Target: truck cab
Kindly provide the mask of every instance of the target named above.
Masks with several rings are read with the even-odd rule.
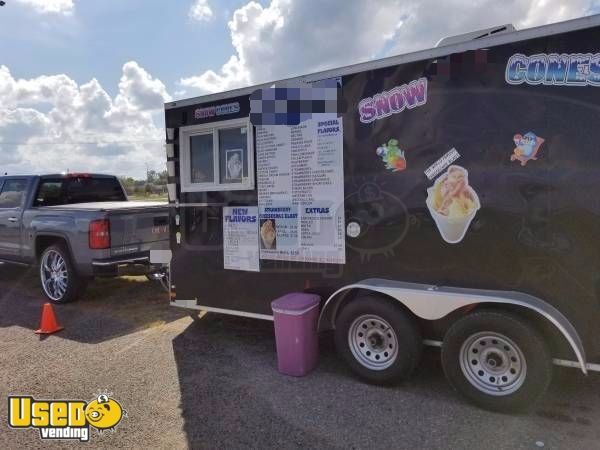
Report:
[[[23,261],[24,257],[21,248],[21,219],[26,196],[29,191],[29,187],[34,181],[34,177],[18,176],[0,177],[0,258],[12,261],[19,262]]]

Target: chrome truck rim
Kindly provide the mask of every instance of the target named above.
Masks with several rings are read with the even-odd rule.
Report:
[[[65,260],[58,252],[51,250],[44,254],[41,263],[40,268],[42,285],[45,293],[53,300],[60,300],[64,295],[67,289],[68,279],[67,269]]]
[[[349,346],[354,357],[361,365],[371,370],[384,370],[393,364],[396,360],[398,351],[396,334],[388,322],[376,315],[362,315],[354,320],[350,326],[348,338]]]
[[[508,395],[518,390],[524,383],[526,376],[526,360],[521,350],[514,342],[504,335],[492,332],[481,332],[471,336],[463,343],[460,353],[460,363],[463,373],[468,381],[480,391],[490,395],[499,396]]]

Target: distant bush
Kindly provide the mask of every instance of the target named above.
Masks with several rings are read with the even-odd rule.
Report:
[[[131,177],[121,177],[119,178],[128,195],[138,196],[159,195],[166,195],[167,191],[166,185],[167,183],[167,171],[157,172],[153,170],[148,171],[146,180],[137,180]]]

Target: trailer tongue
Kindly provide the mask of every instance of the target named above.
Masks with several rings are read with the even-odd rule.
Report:
[[[444,371],[451,384],[476,405],[507,412],[531,407],[550,384],[553,364],[595,371],[600,360],[599,318],[600,216],[600,154],[597,150],[600,115],[600,15],[521,31],[505,25],[441,41],[436,48],[291,79],[166,104],[167,162],[170,177],[171,297],[174,306],[273,320],[269,302],[291,292],[318,293],[323,299],[318,329],[334,329],[337,349],[354,371],[370,382],[389,383],[407,378],[418,362],[423,343],[441,346]]]

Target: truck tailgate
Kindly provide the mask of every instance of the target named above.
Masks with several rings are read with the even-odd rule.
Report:
[[[157,207],[144,207],[122,210],[110,210],[108,216],[110,223],[111,249],[111,255],[116,256],[146,250],[153,248],[152,243],[169,240],[169,215],[167,206],[163,206]]]

